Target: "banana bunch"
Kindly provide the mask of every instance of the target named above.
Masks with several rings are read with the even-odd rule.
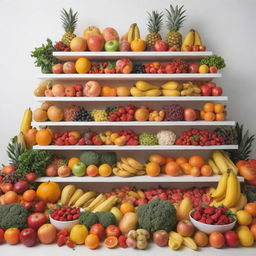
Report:
[[[167,82],[162,85],[161,86],[163,96],[179,96],[181,95],[182,85],[180,84],[176,81],[169,81]]]
[[[85,192],[81,189],[73,185],[66,185],[62,190],[60,202],[63,205],[67,205],[79,207],[85,207],[88,203],[89,202],[96,197],[96,193],[92,191]]]
[[[161,91],[158,86],[152,84],[145,81],[142,81],[140,80],[136,82],[134,87],[131,88],[130,92],[132,96],[138,97],[149,96],[147,97],[155,96],[159,96],[161,95]]]
[[[20,132],[21,132],[25,135],[31,127],[32,117],[32,112],[30,108],[29,108],[25,110],[22,120],[20,128]]]
[[[235,173],[231,170],[232,171],[225,172],[221,177],[218,183],[216,190],[211,193],[211,195],[214,199],[212,203],[215,207],[222,205],[229,208],[238,208],[242,206],[244,200],[243,195],[241,199],[241,190],[240,183]]]
[[[228,170],[232,170],[237,176],[238,172],[238,169],[226,153],[221,151],[215,150],[214,152],[213,150],[212,156],[209,160],[208,158],[208,163],[211,167],[214,173],[214,174],[218,175],[226,173]]]
[[[128,33],[128,42],[130,43],[134,40],[140,39],[140,31],[136,23],[132,23],[134,24],[131,24],[129,29],[127,33]]]
[[[187,46],[191,47],[197,45],[197,46],[201,46],[203,45],[202,42],[199,32],[193,29],[191,29],[187,34],[184,39],[183,43],[182,44],[181,51],[185,51]]]
[[[189,237],[184,237],[179,234],[179,233],[172,231],[169,234],[169,240],[168,244],[171,249],[176,250],[177,250],[183,245],[193,250],[198,250],[197,244],[195,242],[193,238]]]
[[[183,88],[180,94],[182,95],[180,96],[199,96],[201,95],[201,91],[200,87],[196,84],[195,84],[190,81],[189,82],[183,83]]]
[[[117,162],[117,167],[115,168],[113,168],[113,172],[116,176],[125,177],[129,177],[133,176],[144,175],[145,173],[144,166],[136,160],[133,158],[129,157],[125,158],[126,157],[121,157],[121,161],[119,162]]]

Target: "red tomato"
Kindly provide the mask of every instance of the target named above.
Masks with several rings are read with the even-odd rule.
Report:
[[[106,233],[107,237],[113,236],[115,237],[119,237],[121,234],[121,232],[118,226],[113,225],[109,225],[106,229]]]
[[[96,224],[92,225],[90,230],[89,232],[90,234],[94,234],[98,236],[100,240],[103,239],[103,238],[105,234],[105,230],[103,225],[101,224]]]

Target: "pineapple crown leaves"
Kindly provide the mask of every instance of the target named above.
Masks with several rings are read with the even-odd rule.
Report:
[[[159,12],[154,10],[150,13],[151,12],[147,12],[148,16],[148,21],[147,28],[150,33],[158,33],[161,29],[163,21],[163,16],[164,16],[163,12]]]
[[[70,32],[73,33],[76,27],[78,20],[78,12],[73,12],[72,8],[68,9],[70,10],[68,11],[63,8],[61,11],[61,19],[63,27],[66,32]]]
[[[184,23],[186,16],[183,14],[187,11],[183,9],[184,5],[183,4],[180,8],[177,4],[175,8],[171,5],[170,6],[170,10],[166,9],[167,21],[167,26],[170,32],[177,32],[182,26],[183,21]]]

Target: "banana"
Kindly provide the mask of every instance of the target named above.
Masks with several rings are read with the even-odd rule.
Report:
[[[229,169],[231,169],[237,176],[238,172],[238,168],[236,166],[225,152],[222,152],[222,156],[223,155],[227,165]]]
[[[177,90],[164,90],[166,89],[162,90],[163,97],[164,96],[180,96],[181,94],[181,92]]]
[[[213,159],[217,167],[218,167],[222,174],[228,171],[228,169],[229,169],[227,165],[224,157],[220,151],[216,150],[214,151],[213,151],[212,155],[212,159]]]
[[[127,194],[129,197],[133,197],[137,199],[141,198],[140,197],[137,192],[133,191],[128,191]]]
[[[68,203],[69,206],[73,205],[71,206],[73,206],[78,199],[84,194],[84,191],[81,189],[80,188],[76,189],[76,190],[70,199]]]
[[[162,85],[161,84],[161,88],[168,90],[175,90],[180,89],[180,84],[178,82],[174,81],[170,81],[168,82],[167,82]]]
[[[218,183],[218,185],[216,189],[211,195],[213,198],[219,198],[226,194],[227,187],[227,183],[229,176],[228,172],[227,172],[223,174],[220,179]]]
[[[137,173],[137,169],[134,168],[129,165],[127,165],[123,163],[120,164],[122,165],[120,165],[122,169],[132,174],[136,175]]]
[[[169,238],[169,240],[168,244],[169,248],[171,248],[173,250],[177,250],[181,247],[182,243],[179,243],[179,241],[175,239],[171,238]]]
[[[131,95],[135,97],[141,97],[145,96],[145,93],[137,88],[136,87],[132,87],[130,90]]]
[[[141,197],[142,199],[145,198],[145,194],[142,190],[138,190],[137,193],[140,199]]]
[[[75,192],[76,188],[74,185],[66,185],[62,190],[61,197],[60,201],[62,205],[67,205],[70,199]]]
[[[116,196],[110,196],[108,199],[103,202],[93,209],[93,212],[106,212],[110,211],[111,208],[115,205],[118,200],[118,197]]]
[[[121,157],[121,161],[125,164],[129,165],[128,160],[127,162],[127,158],[123,157]]]
[[[140,32],[139,28],[137,24],[135,24],[134,32],[134,36],[133,40],[136,40],[140,39]]]
[[[195,30],[193,29],[191,29],[187,34],[184,39],[183,43],[182,44],[181,51],[185,51],[185,46],[187,45],[191,47],[196,44],[194,43],[195,39]]]
[[[89,211],[93,211],[95,208],[106,200],[106,196],[105,195],[101,193],[102,194],[100,194],[95,198],[96,199],[92,201],[90,205],[85,208],[85,210]]]
[[[218,175],[221,174],[220,170],[219,169],[216,165],[214,161],[210,158],[209,160],[208,158],[208,163],[212,169],[214,174]]]
[[[143,170],[139,170],[141,171],[137,171],[137,176],[145,175],[147,173]]]
[[[25,151],[27,148],[23,132],[20,132],[17,136],[17,143],[20,145],[21,149]]]
[[[117,168],[113,168],[113,172],[116,176],[123,177],[129,177],[134,176],[132,174],[124,170]]]
[[[134,35],[135,25],[136,25],[134,22],[132,25],[131,23],[128,33],[128,37],[127,38],[129,43],[131,43],[134,39]]]
[[[21,124],[20,128],[20,132],[21,132],[25,135],[27,133],[31,126],[32,118],[32,112],[30,108],[29,108],[25,110]]]
[[[94,197],[89,200],[82,206],[84,209],[90,205],[95,199],[95,197]]]
[[[192,45],[200,45],[198,46],[202,45],[202,41],[200,35],[198,31],[194,31],[194,44]]]
[[[240,184],[236,176],[233,171],[231,171],[228,178],[227,185],[226,196],[223,202],[224,206],[229,207],[233,207],[237,202],[239,198],[238,197],[239,192],[240,194],[239,187],[240,189]]]
[[[138,80],[135,84],[136,88],[142,91],[147,91],[153,89],[158,89],[158,86],[148,83],[149,82],[139,80],[139,82]]]
[[[178,243],[183,243],[183,238],[179,233],[172,231],[169,233],[169,238],[172,238],[177,240],[178,241],[180,242]]]
[[[237,203],[234,207],[230,208],[230,210],[234,213],[235,213],[239,210],[243,209],[244,207],[247,203],[247,197],[242,193],[241,192],[240,197]]]
[[[129,157],[125,159],[127,160],[126,161],[129,163],[127,164],[134,168],[138,170],[143,170],[144,168],[144,166],[136,160],[134,158]]]
[[[149,90],[143,93],[145,93],[145,96],[150,96],[148,97],[155,96],[160,96],[162,94],[161,90],[157,89],[153,89]]]
[[[83,206],[84,204],[92,198],[94,198],[96,195],[96,193],[92,191],[89,191],[85,193],[75,202],[74,206],[79,207]]]
[[[198,250],[198,247],[193,238],[189,237],[183,237],[183,245],[184,245],[189,248],[193,250]]]

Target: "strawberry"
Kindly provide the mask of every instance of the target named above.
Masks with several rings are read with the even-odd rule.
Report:
[[[207,221],[204,223],[209,224],[213,224],[213,220],[209,218],[205,220]]]
[[[202,217],[201,213],[197,210],[195,212],[194,210],[192,217],[196,220],[200,220]]]
[[[66,243],[66,245],[70,248],[74,248],[75,245],[74,242],[73,242],[70,240],[69,239]]]
[[[127,237],[123,235],[121,235],[121,237],[120,235],[118,239],[119,245],[119,246],[123,248],[127,248],[128,247],[126,243]]]
[[[210,206],[206,206],[208,207],[205,207],[204,212],[206,214],[213,215],[215,212],[215,208]]]
[[[65,245],[66,241],[67,243],[68,237],[61,234],[60,236],[59,234],[57,241],[57,245],[60,247],[64,245]]]
[[[61,235],[65,236],[69,236],[69,231],[67,229],[63,229],[61,230],[57,233],[57,237],[59,237]]]

